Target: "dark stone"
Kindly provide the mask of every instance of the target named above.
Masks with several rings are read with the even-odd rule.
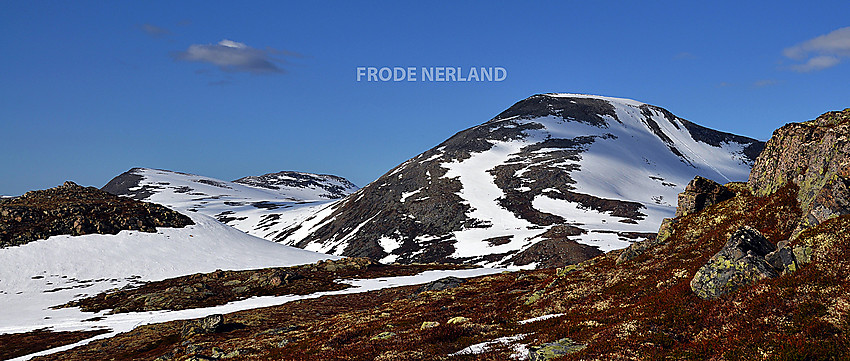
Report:
[[[450,276],[433,281],[422,286],[415,291],[414,295],[424,292],[429,291],[436,292],[457,287],[466,281],[456,277]]]
[[[766,255],[765,259],[776,271],[784,274],[796,271],[799,267],[792,248],[788,247],[782,247]]]
[[[736,194],[724,186],[703,177],[697,176],[687,185],[684,192],[679,194],[678,199],[678,205],[675,216],[679,217],[698,212],[710,206],[732,198]]]

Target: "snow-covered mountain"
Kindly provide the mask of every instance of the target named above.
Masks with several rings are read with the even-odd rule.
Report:
[[[329,203],[358,189],[354,184],[341,177],[297,172],[282,172],[242,178],[232,182],[187,173],[145,168],[134,168],[110,180],[102,189],[110,193],[164,205],[182,212],[196,212],[213,217],[226,224],[255,236],[272,240],[282,231],[292,227]]]
[[[634,241],[652,237],[662,219],[674,215],[677,195],[696,174],[721,182],[746,181],[752,163],[763,147],[762,141],[712,130],[677,117],[665,109],[632,100],[575,94],[542,94],[523,99],[488,122],[460,132],[438,146],[407,161],[345,199],[328,206],[274,238],[310,250],[339,255],[366,256],[388,262],[458,261],[531,267],[575,263],[602,252],[625,247]]]

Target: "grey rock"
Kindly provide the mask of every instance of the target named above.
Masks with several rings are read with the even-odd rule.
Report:
[[[742,287],[763,279],[777,277],[778,273],[764,257],[777,249],[758,231],[749,227],[742,227],[733,234],[721,250],[709,259],[707,263],[698,270],[690,283],[691,289],[700,297],[706,299],[713,299],[734,291]]]

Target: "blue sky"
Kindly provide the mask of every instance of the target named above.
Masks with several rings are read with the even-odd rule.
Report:
[[[454,133],[486,121],[519,100],[540,92],[574,92],[631,98],[667,108],[676,115],[709,127],[764,139],[784,123],[811,119],[826,111],[850,108],[850,2],[673,2],[416,2],[340,1],[336,2],[84,1],[2,1],[0,13],[0,194],[18,195],[28,190],[55,186],[68,179],[96,187],[133,166],[152,167],[195,173],[228,180],[282,170],[295,170],[342,175],[362,186],[405,160],[440,143]],[[508,71],[502,82],[356,82],[358,66],[452,67],[501,66]]]

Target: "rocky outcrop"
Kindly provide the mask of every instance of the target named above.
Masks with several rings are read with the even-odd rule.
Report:
[[[106,310],[114,314],[120,313],[168,310],[181,310],[217,306],[252,297],[265,296],[300,295],[318,292],[339,290],[351,287],[350,284],[340,283],[341,279],[385,277],[416,274],[427,270],[448,269],[467,269],[471,266],[443,265],[384,265],[365,258],[344,258],[336,260],[324,260],[313,264],[281,268],[271,268],[255,270],[233,271],[218,270],[207,274],[196,274],[136,285],[72,301],[56,308],[77,307],[84,312],[100,312]],[[454,277],[447,277],[427,285],[427,289],[421,289],[417,292],[442,290],[456,287],[465,281]]]
[[[798,200],[804,215],[797,232],[815,225],[835,216],[850,213],[850,199],[847,188],[850,177],[850,108],[840,111],[827,112],[814,120],[801,123],[790,123],[775,131],[758,158],[751,172],[748,184],[755,195],[763,196],[775,192],[788,182],[793,182],[799,187]]]
[[[586,345],[577,343],[567,337],[554,342],[548,343],[538,346],[533,346],[529,348],[528,355],[528,359],[531,361],[544,361],[554,359],[572,353],[580,351],[586,348]]]
[[[182,227],[195,224],[190,218],[160,205],[138,201],[113,195],[93,187],[83,187],[69,181],[61,186],[45,190],[32,191],[16,198],[0,200],[0,248],[19,245],[56,235],[116,234],[123,230],[136,230],[144,232],[155,232],[157,227]]]
[[[437,292],[457,287],[461,285],[465,280],[456,277],[450,276],[423,285],[417,289],[413,295],[428,291]]]
[[[675,217],[681,217],[698,212],[710,206],[735,197],[735,193],[727,187],[705,178],[697,176],[687,185],[684,192],[679,194],[677,207]],[[620,264],[636,257],[642,254],[648,249],[664,242],[671,234],[671,227],[676,222],[676,218],[663,219],[656,236],[641,242],[634,243],[622,251],[618,257],[615,263]]]
[[[734,197],[734,192],[723,186],[711,180],[697,176],[687,185],[684,192],[679,194],[678,199],[678,205],[675,216],[678,217],[698,212],[712,205]]]
[[[194,320],[186,321],[181,331],[181,337],[185,338],[189,338],[195,335],[215,333],[224,329],[224,317],[220,314],[213,314],[198,320]]]
[[[759,231],[749,227],[744,227],[735,232],[720,251],[711,258],[708,263],[699,269],[690,284],[693,291],[702,298],[706,299],[715,298],[733,291],[741,287],[759,280],[779,276],[774,268],[766,261],[765,256],[776,250],[776,246],[769,242]]]

